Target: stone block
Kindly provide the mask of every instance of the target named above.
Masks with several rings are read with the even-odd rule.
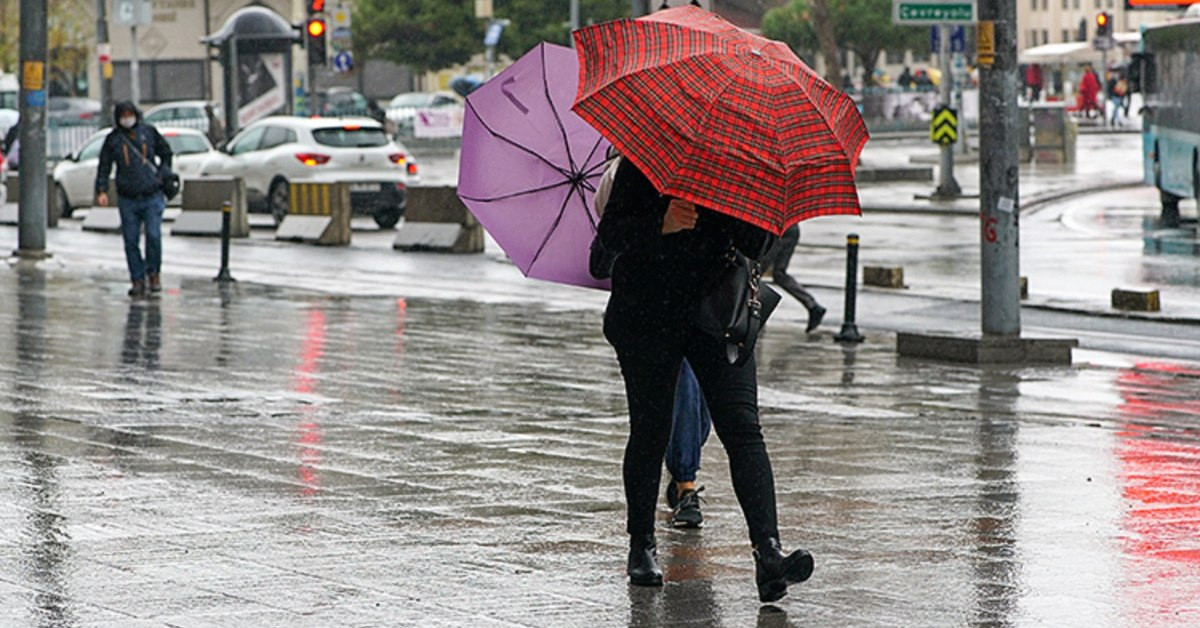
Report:
[[[1111,304],[1114,309],[1126,311],[1155,312],[1161,311],[1160,304],[1159,291],[1155,289],[1126,289],[1114,288],[1111,294]]]
[[[345,246],[351,243],[351,218],[352,210],[349,186],[344,183],[290,183],[289,188],[289,213],[276,231],[275,240],[297,240],[313,244],[336,246]]]
[[[185,179],[182,190],[181,207],[182,211],[171,231],[173,235],[210,236],[220,237],[222,224],[221,215],[224,202],[231,202],[231,220],[230,231],[231,237],[239,238],[250,237],[250,227],[244,181],[239,177],[203,177]]]
[[[897,336],[897,351],[901,356],[944,361],[980,364],[1054,364],[1071,365],[1071,350],[1079,344],[1077,339],[1040,338],[924,334],[900,332]]]
[[[92,207],[88,213],[82,224],[82,229],[88,231],[111,232],[121,232],[121,224],[119,210],[115,207]]]
[[[457,196],[457,188],[453,186],[419,186],[408,188],[405,215],[406,222],[429,223],[454,223],[469,227],[479,223]]]
[[[873,286],[898,289],[904,288],[904,276],[902,267],[890,267],[864,266],[863,271],[863,284]]]

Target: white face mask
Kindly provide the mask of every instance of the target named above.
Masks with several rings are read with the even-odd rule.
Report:
[[[130,129],[134,127],[136,123],[136,116],[122,116],[119,121],[120,126],[126,129]]]

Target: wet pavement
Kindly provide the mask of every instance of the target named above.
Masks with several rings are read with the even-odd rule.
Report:
[[[706,526],[695,532],[660,529],[661,560],[669,583],[660,591],[626,586],[619,463],[625,430],[623,391],[611,351],[599,335],[600,294],[487,280],[513,271],[485,258],[428,257],[402,263],[411,275],[443,267],[420,283],[405,275],[379,293],[312,291],[246,281],[265,271],[265,259],[224,294],[197,272],[168,276],[167,292],[158,300],[129,302],[120,273],[105,267],[112,236],[73,234],[97,245],[40,266],[0,265],[0,386],[0,626],[412,626],[1197,625],[1200,616],[1200,364],[1081,350],[1074,368],[984,369],[899,359],[886,331],[869,330],[867,344],[846,349],[802,329],[802,319],[785,308],[760,342],[760,399],[778,484],[784,543],[809,547],[817,557],[817,572],[776,606],[755,601],[752,563],[719,444],[705,448]],[[325,252],[345,263],[347,286],[371,283],[370,258]],[[184,270],[196,263],[179,240],[167,256]],[[102,261],[85,271],[71,259],[86,250]],[[318,289],[335,281],[319,273],[309,277]]]

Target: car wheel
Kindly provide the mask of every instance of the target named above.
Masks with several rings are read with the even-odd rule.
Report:
[[[74,212],[64,188],[60,185],[56,185],[56,194],[57,196],[56,203],[60,213],[60,218],[70,218]]]
[[[290,190],[287,182],[281,178],[273,181],[269,189],[267,203],[269,209],[273,216],[276,227],[283,222],[289,211],[289,196]]]
[[[403,212],[398,208],[389,208],[379,212],[374,215],[374,220],[381,229],[392,229],[397,225]]]

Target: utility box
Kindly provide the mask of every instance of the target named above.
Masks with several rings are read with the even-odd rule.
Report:
[[[1039,164],[1074,164],[1077,132],[1077,125],[1068,117],[1064,103],[1039,103],[1030,107],[1032,115],[1033,133],[1033,159]]]

